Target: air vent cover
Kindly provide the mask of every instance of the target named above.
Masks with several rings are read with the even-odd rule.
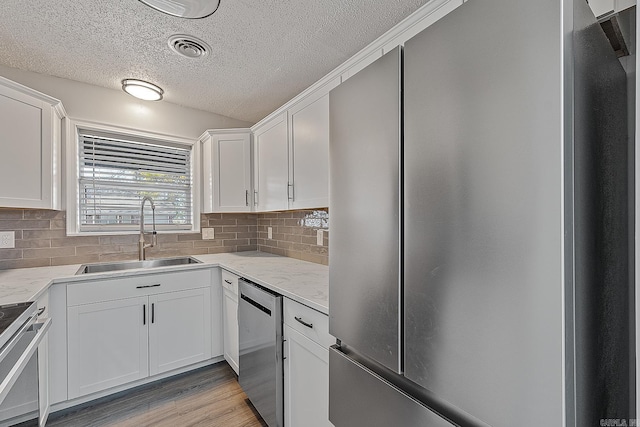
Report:
[[[169,47],[175,52],[183,56],[190,58],[201,58],[208,55],[211,49],[207,43],[195,37],[182,34],[174,35],[169,38],[168,43]]]

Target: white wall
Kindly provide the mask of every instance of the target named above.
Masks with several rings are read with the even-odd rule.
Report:
[[[0,65],[0,75],[14,81],[61,100],[69,117],[78,120],[95,122],[144,131],[196,139],[206,130],[220,128],[249,127],[253,124],[201,110],[185,107],[163,101],[155,102],[139,100],[121,91],[69,80],[21,70]]]

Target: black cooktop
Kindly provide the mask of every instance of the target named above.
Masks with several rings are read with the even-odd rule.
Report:
[[[33,302],[26,302],[22,303],[10,304],[4,305],[0,305],[0,334],[7,330],[20,316],[26,310],[32,306]]]

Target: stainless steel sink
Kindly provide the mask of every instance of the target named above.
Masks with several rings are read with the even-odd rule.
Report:
[[[176,258],[171,258],[155,259],[140,261],[128,261],[108,263],[86,264],[81,266],[81,267],[76,273],[76,275],[105,272],[126,270],[144,268],[155,268],[169,266],[192,264],[200,263],[202,262],[192,257],[180,257]]]

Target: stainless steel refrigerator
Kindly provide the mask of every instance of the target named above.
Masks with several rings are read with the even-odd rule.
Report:
[[[597,426],[604,419],[630,419],[632,390],[629,331],[628,123],[626,75],[585,1],[471,0],[330,92],[330,331],[338,340],[330,352],[330,420],[336,427],[381,426]]]

